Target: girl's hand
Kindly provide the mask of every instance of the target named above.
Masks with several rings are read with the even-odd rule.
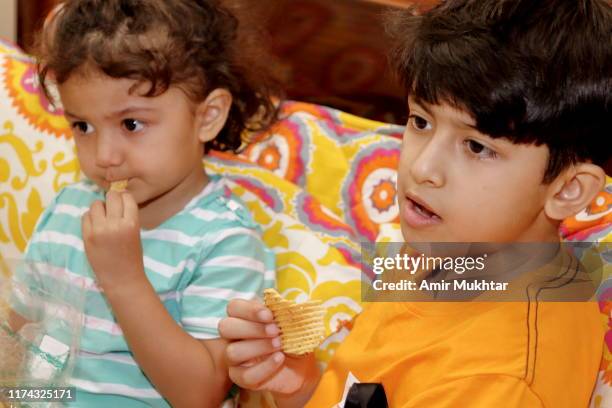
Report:
[[[131,194],[126,192],[120,193],[111,190],[106,197],[106,203],[96,200],[82,218],[82,232],[86,255],[96,276],[98,283],[105,291],[140,283],[145,279],[138,213],[138,207]]]
[[[229,369],[229,375],[233,382],[243,388],[254,390],[264,390],[283,395],[298,393],[307,393],[306,401],[314,389],[320,375],[316,366],[313,354],[297,358],[286,355],[281,351],[280,332],[273,320],[272,312],[259,301],[249,301],[237,299],[230,301],[227,311],[229,317],[222,320],[219,324],[219,332],[222,337],[231,341],[226,350],[226,357]]]

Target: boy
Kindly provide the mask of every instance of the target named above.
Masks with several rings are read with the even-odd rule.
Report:
[[[398,172],[398,190],[402,235],[408,242],[558,243],[558,223],[582,210],[604,186],[605,174],[601,167],[611,155],[605,141],[612,132],[612,9],[603,0],[550,1],[447,0],[424,15],[402,15],[396,27],[399,45],[392,57],[408,91],[409,116]],[[279,329],[272,323],[271,313],[257,302],[235,300],[228,307],[229,318],[220,321],[221,336],[232,341],[226,352],[232,380],[244,388],[272,391],[279,406],[296,407],[366,406],[359,404],[374,395],[394,407],[587,407],[601,356],[603,329],[596,303],[513,302],[425,303],[369,303],[323,374],[318,373],[312,357],[297,359],[280,353]],[[357,383],[381,384],[372,387]]]

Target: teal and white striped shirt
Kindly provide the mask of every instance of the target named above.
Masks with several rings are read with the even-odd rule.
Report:
[[[252,299],[260,296],[264,288],[274,286],[274,255],[261,240],[259,229],[246,208],[230,191],[222,178],[212,177],[207,186],[178,213],[154,229],[141,231],[145,273],[168,311],[187,333],[198,339],[211,339],[219,337],[217,326],[220,319],[225,316],[228,300],[235,298]],[[77,388],[77,401],[71,406],[94,407],[169,407],[168,403],[159,394],[136,363],[110,307],[95,281],[95,277],[84,252],[81,230],[81,217],[94,200],[104,199],[104,192],[88,180],[64,188],[41,216],[26,253],[26,261],[35,268],[24,268],[16,274],[16,279],[27,282],[28,276],[27,269],[34,269],[41,278],[36,281],[51,288],[58,282],[85,287],[84,321],[78,350],[70,383]],[[15,309],[19,312],[20,307],[16,299]]]

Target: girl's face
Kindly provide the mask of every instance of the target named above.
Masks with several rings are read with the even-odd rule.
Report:
[[[67,118],[73,131],[79,161],[84,174],[103,189],[108,190],[112,181],[128,180],[127,191],[132,194],[141,209],[147,208],[157,213],[175,213],[205,186],[207,179],[202,167],[203,143],[200,137],[195,112],[195,104],[179,89],[173,86],[157,97],[147,97],[139,96],[148,90],[148,84],[141,84],[129,79],[115,79],[93,70],[80,71],[73,74],[58,88]]]

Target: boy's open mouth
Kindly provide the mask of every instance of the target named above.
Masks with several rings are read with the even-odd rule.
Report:
[[[403,211],[405,221],[412,227],[419,227],[439,223],[442,218],[433,211],[421,201],[415,198],[406,195],[406,199]]]
[[[439,216],[431,211],[430,210],[414,201],[413,202],[416,212],[425,217],[429,217],[431,218],[435,217],[439,218]]]

